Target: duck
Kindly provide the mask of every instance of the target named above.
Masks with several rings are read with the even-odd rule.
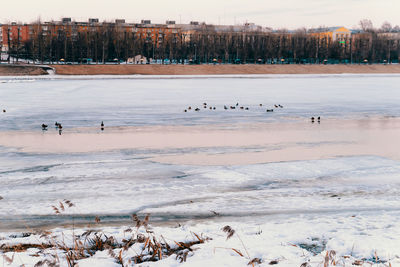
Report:
[[[200,111],[200,108],[196,108],[195,111]]]
[[[55,127],[58,128],[62,125],[61,124],[57,122],[55,122]]]
[[[274,107],[276,108],[280,107],[279,106],[275,104]]]
[[[47,125],[43,123],[41,126],[42,126],[42,130],[47,130],[48,125]]]
[[[216,107],[213,107],[213,110],[216,110]]]
[[[224,109],[227,110],[229,108],[225,105],[224,104]]]
[[[273,112],[275,110],[271,109],[267,109],[266,112]]]
[[[237,101],[236,106],[239,106],[239,103]]]
[[[244,108],[245,107],[241,106],[240,109],[243,110]]]
[[[261,108],[263,104],[259,104],[259,105]]]
[[[184,111],[185,112],[187,112],[186,108]]]
[[[6,113],[6,111],[7,110],[3,109],[3,113]]]
[[[191,110],[192,109],[190,105],[188,108],[188,110]]]
[[[311,122],[314,123],[315,118],[313,117],[311,117]]]
[[[248,106],[247,108],[246,106],[245,110],[249,110]]]
[[[279,104],[278,105],[279,108],[283,108],[283,106]]]

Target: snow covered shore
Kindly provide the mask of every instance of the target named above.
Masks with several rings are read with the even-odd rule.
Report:
[[[400,266],[399,238],[400,232],[399,211],[393,212],[364,212],[302,216],[296,215],[265,219],[263,223],[255,218],[246,218],[241,221],[231,222],[225,218],[216,222],[190,223],[168,227],[149,227],[147,232],[143,227],[138,230],[133,223],[124,227],[103,227],[100,231],[98,226],[91,226],[92,232],[87,229],[55,229],[50,233],[1,233],[0,247],[14,246],[15,250],[5,253],[6,259],[14,259],[3,266],[35,266],[37,262],[48,260],[67,267],[67,247],[78,252],[80,256],[75,261],[81,266],[122,266],[132,266],[140,258],[144,260],[139,266],[245,266],[253,260],[255,265],[264,266],[274,265],[281,266],[324,266],[325,262],[332,266]],[[154,252],[148,243],[147,237],[156,245],[158,241],[164,249],[152,259]],[[106,245],[111,240],[118,245],[114,245],[96,248],[92,240],[102,240]],[[228,224],[235,232],[231,238],[227,239],[227,235],[221,229]],[[24,248],[18,249],[18,244],[23,244]]]

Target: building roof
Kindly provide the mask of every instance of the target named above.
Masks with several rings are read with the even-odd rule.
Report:
[[[343,28],[344,29],[347,31],[349,31],[348,29],[342,26],[337,26],[333,27],[323,27],[310,29],[309,32],[314,33],[330,32],[334,32],[338,30]]]

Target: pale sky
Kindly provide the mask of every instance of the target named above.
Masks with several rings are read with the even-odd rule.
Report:
[[[0,22],[5,23],[13,21],[30,22],[40,17],[42,21],[58,20],[62,17],[70,17],[77,21],[86,21],[89,17],[98,18],[102,21],[118,18],[124,18],[128,22],[138,22],[142,19],[151,19],[153,23],[163,23],[168,19],[184,23],[191,21],[197,21],[218,24],[236,24],[248,21],[264,26],[276,28],[286,28],[293,29],[302,27],[337,26],[356,27],[361,19],[371,19],[375,27],[380,27],[385,20],[394,25],[400,25],[400,0],[195,0],[66,0],[0,0],[1,11],[0,16]]]

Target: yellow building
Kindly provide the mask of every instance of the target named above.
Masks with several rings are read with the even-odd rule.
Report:
[[[321,39],[329,39],[333,41],[337,41],[341,43],[344,43],[351,38],[351,31],[348,29],[344,27],[329,27],[327,28],[322,28],[312,29],[308,32],[313,36],[315,36]]]

